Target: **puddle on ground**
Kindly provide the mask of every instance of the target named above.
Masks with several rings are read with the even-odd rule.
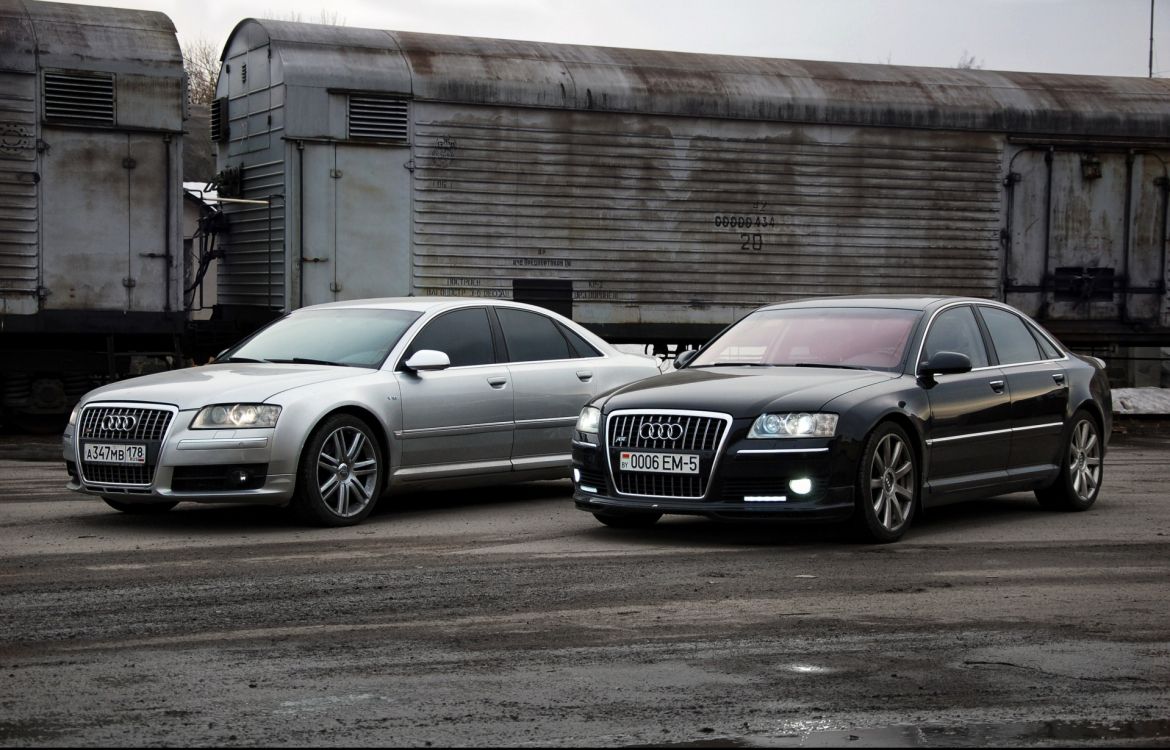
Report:
[[[798,734],[764,735],[751,735],[747,737],[713,737],[681,742],[656,744],[652,747],[701,748],[808,747],[860,748],[871,747],[906,747],[1065,746],[1077,743],[1093,745],[1105,742],[1118,742],[1130,746],[1163,747],[1170,743],[1170,720],[1102,721],[1080,721],[1054,720],[1041,722],[993,723],[976,723],[965,725],[897,725],[885,727],[811,731]]]

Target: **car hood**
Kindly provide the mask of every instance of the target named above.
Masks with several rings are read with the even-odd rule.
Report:
[[[821,368],[780,367],[763,369],[746,368],[687,369],[640,381],[611,392],[603,402],[606,413],[621,409],[680,409],[729,413],[734,417],[755,417],[762,413],[783,409],[815,411],[842,394],[871,385],[891,380],[897,375],[883,372]]]
[[[121,381],[101,387],[87,394],[85,402],[94,400],[162,403],[174,405],[181,409],[192,409],[215,403],[263,402],[287,390],[328,381],[346,379],[370,374],[370,370],[362,368],[290,364],[239,363],[202,366],[152,374]]]

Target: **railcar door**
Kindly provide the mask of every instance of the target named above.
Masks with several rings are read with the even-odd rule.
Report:
[[[305,217],[302,270],[304,305],[342,300],[409,295],[411,282],[410,172],[405,168],[409,155],[408,149],[381,145],[333,144],[314,144],[306,147],[304,161],[303,209]]]

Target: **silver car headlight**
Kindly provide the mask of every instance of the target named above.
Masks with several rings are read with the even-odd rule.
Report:
[[[601,411],[598,407],[586,406],[581,412],[575,428],[580,432],[595,435],[599,432],[601,417]]]
[[[80,403],[79,405],[74,406],[69,416],[68,423],[70,427],[76,426],[80,407]]]
[[[206,406],[199,411],[190,425],[191,429],[231,429],[270,428],[275,426],[281,410],[280,406],[265,404],[239,403]]]
[[[839,415],[833,414],[798,412],[796,413],[774,413],[764,414],[757,418],[748,434],[748,438],[763,439],[813,437],[834,437]]]

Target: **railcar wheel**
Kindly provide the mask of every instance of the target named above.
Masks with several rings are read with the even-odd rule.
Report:
[[[369,515],[377,500],[383,477],[383,459],[380,447],[372,431],[366,423],[351,415],[339,414],[328,418],[311,434],[298,469],[297,486],[292,503],[295,513],[304,521],[315,525],[335,527],[357,525]]]
[[[112,508],[121,512],[132,515],[155,515],[167,512],[176,506],[179,502],[139,503],[129,503],[114,499],[107,496],[103,496],[103,500]]]
[[[1083,410],[1077,410],[1065,440],[1060,474],[1050,486],[1034,491],[1042,507],[1053,510],[1068,511],[1084,511],[1093,505],[1099,493],[1103,474],[1103,447],[1098,424],[1091,414]]]
[[[915,454],[905,431],[897,424],[888,421],[878,426],[871,434],[866,443],[857,478],[857,508],[853,524],[864,541],[880,543],[894,542],[901,538],[911,523],[917,507],[918,479]]]
[[[615,514],[597,512],[593,514],[597,520],[608,527],[620,529],[630,529],[647,528],[655,524],[661,517],[662,513],[637,513]]]

